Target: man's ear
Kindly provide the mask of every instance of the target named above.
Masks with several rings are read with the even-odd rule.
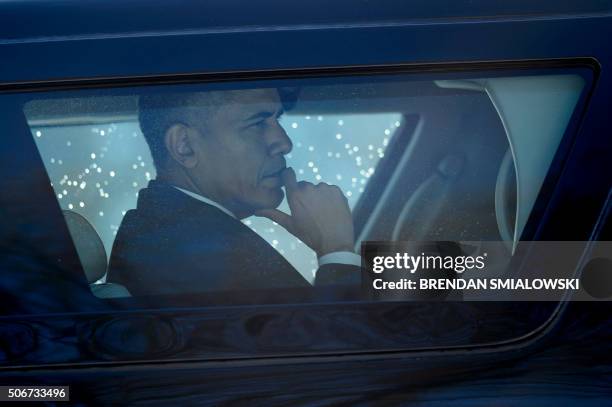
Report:
[[[197,164],[197,157],[192,145],[191,135],[191,129],[183,124],[174,124],[165,132],[165,145],[172,159],[182,166],[188,168],[194,168]]]

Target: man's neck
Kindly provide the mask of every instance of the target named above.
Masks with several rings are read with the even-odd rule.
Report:
[[[178,188],[184,191],[188,191],[191,193],[203,198],[230,213],[234,217],[238,219],[243,219],[253,215],[253,211],[249,211],[239,208],[238,205],[232,205],[232,203],[216,197],[214,193],[210,193],[206,191],[202,191],[189,177],[173,176],[169,173],[161,172],[157,175],[156,179],[160,181]]]

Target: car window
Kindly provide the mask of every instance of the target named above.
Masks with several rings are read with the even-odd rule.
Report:
[[[279,224],[278,215],[260,215],[260,209],[292,213],[281,170],[291,167],[297,182],[309,186],[336,185],[358,227],[350,246],[330,252],[335,262],[337,252],[358,251],[363,241],[502,240],[514,250],[585,83],[580,75],[555,75],[404,81],[400,79],[368,83],[265,87],[242,86],[235,88],[153,87],[113,96],[113,90],[101,90],[88,96],[73,92],[67,97],[40,98],[29,101],[24,108],[35,142],[75,243],[101,239],[108,270],[101,265],[95,283],[112,282],[113,267],[122,276],[115,283],[150,281],[147,285],[173,286],[173,279],[156,280],[155,274],[144,273],[132,281],[130,268],[139,268],[155,247],[170,254],[166,268],[185,256],[220,265],[198,266],[207,273],[216,268],[218,282],[179,285],[173,290],[151,287],[142,293],[161,294],[240,289],[269,288],[260,270],[247,277],[235,271],[225,271],[223,256],[240,247],[226,247],[201,258],[197,248],[174,250],[185,245],[182,228],[158,231],[155,227],[170,227],[152,216],[137,205],[158,205],[162,197],[146,201],[151,186],[168,186],[167,195],[177,191],[176,200],[204,199],[204,207],[223,210],[209,215],[222,219],[214,228],[237,219],[267,242],[264,250],[289,262],[277,266],[300,274],[292,283],[270,278],[270,287],[291,287],[304,281],[314,285],[322,257],[330,253],[317,252],[317,241],[322,230],[305,231],[318,214],[305,214],[304,225]],[[194,232],[188,239],[194,246],[213,244],[215,239],[232,241],[234,235],[226,231],[208,239]],[[184,131],[185,145],[176,146],[190,151],[191,157],[181,157],[170,147],[171,131]],[[203,214],[189,214],[170,218],[168,223],[198,222]],[[82,258],[91,248],[76,248]],[[314,201],[334,198],[320,193]],[[134,242],[146,234],[150,241]],[[273,267],[264,260],[260,267]]]
[[[227,321],[250,321],[240,329],[258,329],[270,324],[259,313],[265,304],[275,325],[291,333],[312,322],[313,329],[301,333],[289,352],[318,350],[316,340],[307,339],[317,332],[336,332],[338,345],[325,351],[455,346],[506,340],[532,331],[547,320],[557,304],[538,305],[535,311],[527,304],[469,303],[469,295],[436,304],[404,296],[372,296],[364,288],[361,248],[375,242],[498,242],[495,263],[500,276],[515,257],[518,243],[533,239],[586,100],[591,72],[585,69],[543,69],[378,74],[260,80],[134,85],[53,89],[4,95],[3,102],[25,115],[28,142],[37,154],[26,160],[36,186],[22,205],[25,215],[44,209],[47,222],[35,227],[38,243],[29,248],[38,254],[28,264],[54,301],[65,301],[77,285],[83,287],[71,309],[105,307],[113,312],[194,309],[211,324]],[[75,284],[52,288],[68,275]],[[355,335],[354,329],[371,332],[364,336]]]

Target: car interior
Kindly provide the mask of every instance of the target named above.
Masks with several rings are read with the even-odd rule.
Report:
[[[374,113],[396,111],[402,113],[404,125],[396,130],[385,156],[380,162],[353,211],[357,238],[356,251],[362,241],[375,240],[409,241],[414,240],[454,240],[461,241],[502,240],[512,242],[516,203],[516,181],[513,158],[509,151],[509,142],[498,113],[486,92],[481,89],[442,87],[434,81],[423,82],[392,82],[366,86],[362,84],[311,86],[303,87],[286,98],[291,99],[290,114],[303,115]],[[102,97],[93,98],[31,101],[26,111],[30,126],[56,126],[80,124],[96,125],[121,121],[135,121],[137,101],[135,96]],[[114,298],[129,297],[126,287],[104,282],[108,256],[96,231],[89,220],[73,210],[64,209],[63,213],[92,292],[99,298]]]
[[[388,346],[419,346],[423,344],[450,345],[495,342],[517,332],[528,332],[548,318],[558,304],[549,301],[532,310],[529,303],[518,303],[459,301],[451,296],[444,302],[427,303],[403,295],[398,301],[374,300],[364,297],[361,287],[339,293],[335,287],[232,292],[188,293],[172,296],[132,297],[128,287],[107,284],[103,278],[110,253],[95,222],[95,215],[84,217],[80,204],[71,207],[57,196],[64,192],[54,180],[60,180],[72,155],[63,155],[64,165],[51,177],[48,162],[60,159],[40,151],[39,140],[54,141],[53,137],[40,136],[39,129],[60,135],[76,125],[85,129],[83,140],[90,140],[89,133],[121,124],[137,129],[137,99],[140,88],[121,88],[28,94],[19,112],[25,120],[18,131],[31,133],[22,141],[30,155],[24,163],[36,186],[37,206],[20,208],[32,224],[47,222],[36,251],[47,250],[36,270],[47,287],[53,287],[54,297],[44,301],[57,303],[57,308],[78,311],[108,309],[119,312],[139,312],[143,310],[196,309],[203,318],[239,308],[238,318],[246,318],[261,305],[268,306],[288,324],[295,314],[299,325],[316,314],[319,322],[344,320],[350,327],[373,329],[378,333],[361,345],[374,347],[384,337]],[[353,208],[357,247],[362,242],[418,239],[472,241],[504,241],[496,270],[502,275],[513,260],[519,216],[526,222],[528,212],[520,214],[520,182],[531,182],[539,188],[545,174],[539,179],[526,171],[522,180],[511,136],[522,133],[508,126],[498,100],[492,98],[487,87],[462,81],[442,82],[437,80],[328,82],[302,87],[295,93],[287,115],[302,116],[394,113],[398,124],[389,135],[387,147]],[[577,99],[563,99],[565,121],[558,121],[557,137],[562,137]],[[534,145],[532,141],[529,150],[548,149],[553,156],[557,144]],[[415,313],[428,316],[414,324],[409,320]],[[537,97],[542,91],[532,82],[526,81]],[[130,185],[131,200],[142,185]],[[86,156],[88,165],[91,146],[77,153]],[[551,162],[539,159],[540,167],[547,169]],[[19,198],[32,205],[31,193]],[[138,133],[130,131],[129,140],[138,140]],[[52,263],[57,257],[62,261],[61,268]],[[21,163],[11,160],[11,170]],[[49,247],[48,240],[53,240],[58,247]],[[479,324],[485,318],[496,323]],[[59,279],[57,273],[65,273],[67,278]],[[156,92],[156,86],[143,91]],[[467,244],[470,251],[480,249]],[[548,97],[561,99],[557,93]],[[526,133],[531,141],[534,133]],[[73,184],[73,191],[81,186]],[[109,199],[107,205],[116,205]]]

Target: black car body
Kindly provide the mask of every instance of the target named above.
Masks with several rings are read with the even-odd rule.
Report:
[[[4,311],[0,319],[0,385],[71,385],[71,402],[86,404],[150,403],[304,405],[361,404],[494,405],[609,405],[612,387],[611,324],[608,302],[487,303],[446,308],[443,316],[433,302],[321,301],[293,300],[294,292],[271,293],[266,302],[224,303],[218,297],[198,302],[191,296],[151,308],[128,302],[107,303],[91,295],[76,252],[22,106],[42,93],[51,100],[76,92],[128,92],[131,88],[259,81],[301,81],[411,74],[428,82],[505,75],[572,73],[582,75],[586,83],[523,231],[523,241],[581,241],[583,245],[568,257],[577,273],[589,264],[593,252],[606,254],[600,243],[610,239],[610,212],[612,205],[612,128],[610,124],[612,8],[610,1],[563,2],[543,1],[378,2],[297,2],[183,1],[176,2],[14,1],[0,3],[0,158],[1,268]],[[390,167],[369,185],[354,212],[369,214],[386,181]],[[367,216],[356,220],[358,231],[367,227]],[[480,108],[490,116],[496,113],[490,104]],[[340,114],[331,106],[323,113]]]

